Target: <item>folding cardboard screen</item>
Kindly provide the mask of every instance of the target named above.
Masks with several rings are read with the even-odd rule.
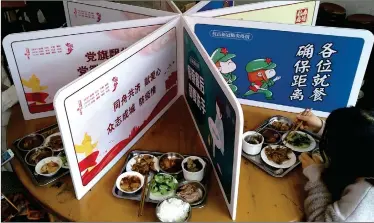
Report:
[[[141,19],[155,17],[177,15],[171,11],[171,12],[129,5],[106,1],[74,1],[63,1],[66,19],[68,26],[74,26],[104,23],[122,21]]]
[[[235,5],[233,0],[218,0],[216,1],[180,1],[179,4],[196,4],[183,13],[185,15],[190,15],[198,12],[209,11],[218,9],[231,7]],[[175,2],[175,1],[170,0],[166,0],[167,8],[173,9],[171,10],[180,14],[182,13],[181,9],[179,8]]]
[[[289,24],[310,25],[314,26],[317,18],[318,10],[320,1],[267,1],[263,2],[242,5],[234,7],[214,10],[210,11],[200,11],[194,14],[194,16],[201,17],[209,17],[229,19],[242,20],[264,22],[280,23]]]
[[[119,54],[78,79],[59,90],[55,97],[54,104],[60,130],[62,134],[65,150],[68,159],[77,199],[81,199],[102,177],[161,116],[179,96],[183,95],[186,99],[188,106],[180,109],[189,109],[199,132],[206,151],[213,164],[218,181],[231,214],[235,219],[235,214],[238,191],[240,158],[241,154],[241,136],[243,129],[243,117],[240,105],[213,64],[208,55],[203,54],[202,47],[190,29],[181,25],[180,18],[176,18]]]
[[[19,33],[6,36],[3,42],[4,49],[9,65],[23,114],[26,120],[45,117],[54,115],[53,100],[55,93],[62,87],[77,78],[85,74],[106,60],[113,57],[134,43],[138,41],[154,31],[174,17],[160,17],[139,20],[83,26],[72,27],[25,33]]]

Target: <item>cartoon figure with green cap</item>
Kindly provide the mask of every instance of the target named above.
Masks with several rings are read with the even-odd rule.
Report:
[[[246,70],[248,75],[248,79],[251,84],[249,87],[250,90],[245,93],[244,96],[247,96],[258,93],[264,94],[267,100],[272,100],[273,93],[268,89],[273,86],[275,82],[282,78],[279,76],[273,78],[276,74],[275,68],[276,64],[271,61],[270,57],[265,59],[258,59],[248,62],[246,66]]]
[[[228,53],[228,52],[227,48],[218,48],[212,53],[211,57],[216,66],[228,84],[231,89],[234,93],[235,94],[238,88],[232,83],[238,78],[232,72],[236,70],[236,64],[232,61],[232,57],[233,59],[237,55]]]

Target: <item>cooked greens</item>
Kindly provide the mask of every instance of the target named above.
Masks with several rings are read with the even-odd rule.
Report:
[[[150,187],[151,193],[156,196],[161,195],[159,196],[167,195],[171,193],[174,193],[177,187],[178,182],[177,181],[173,176],[165,174],[158,174],[154,176],[154,177]]]
[[[309,138],[307,134],[304,134],[296,132],[291,132],[289,137],[287,139],[287,143],[288,143],[293,146],[301,148],[305,148],[309,147],[311,143],[311,139]]]

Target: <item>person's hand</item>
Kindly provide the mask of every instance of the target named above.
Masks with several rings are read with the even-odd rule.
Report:
[[[316,116],[310,111],[307,114],[303,115],[301,113],[297,115],[297,121],[301,121],[305,122],[300,127],[302,130],[309,129],[314,132],[316,133],[319,132],[323,125],[323,123],[321,119],[320,119]]]
[[[312,157],[307,153],[302,153],[299,157],[299,159],[302,165],[303,170],[304,169],[314,164],[322,164],[322,162],[320,158],[317,154],[313,154]]]

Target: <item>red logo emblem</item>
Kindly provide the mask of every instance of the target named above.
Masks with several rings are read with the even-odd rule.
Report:
[[[66,45],[67,49],[67,53],[65,54],[69,55],[73,50],[73,44],[69,43],[64,44]]]
[[[82,114],[82,102],[80,99],[78,102],[78,107],[77,111],[81,112],[80,113],[81,116]]]
[[[118,83],[118,77],[113,77],[112,79],[114,86],[114,88],[112,92],[114,92],[116,90]]]
[[[24,49],[26,50],[26,51],[24,55],[29,59],[30,59],[30,52],[29,48]]]
[[[304,23],[307,21],[308,15],[308,8],[303,8],[305,9],[301,9],[297,10],[296,14],[295,23],[295,24],[299,24]]]
[[[100,22],[101,20],[101,13],[98,12],[96,13],[97,17],[97,22]]]

